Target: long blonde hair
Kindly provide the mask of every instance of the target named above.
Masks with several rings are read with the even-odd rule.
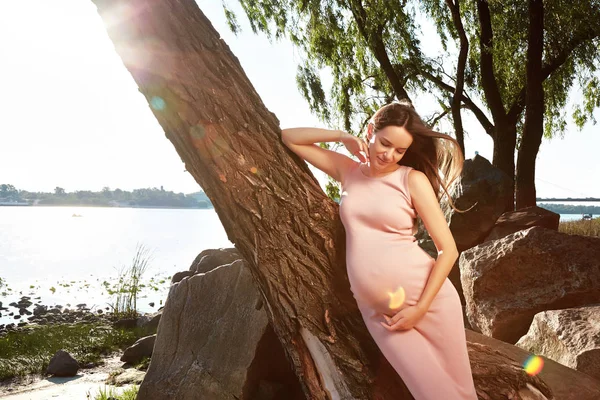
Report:
[[[369,123],[374,125],[374,133],[388,126],[394,126],[403,127],[412,135],[413,141],[398,164],[409,166],[424,173],[430,182],[439,202],[445,193],[450,206],[459,213],[463,213],[469,210],[461,210],[456,208],[449,192],[454,184],[458,184],[464,163],[464,156],[457,141],[449,135],[435,131],[426,125],[410,103],[405,101],[396,101],[379,108],[372,117]]]

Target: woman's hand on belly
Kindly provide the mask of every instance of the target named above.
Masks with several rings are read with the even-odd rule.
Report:
[[[383,315],[388,324],[381,322],[381,325],[385,328],[390,331],[403,330],[407,330],[412,329],[425,314],[426,314],[427,310],[422,307],[423,306],[416,305],[412,306],[408,306],[402,309],[392,316],[391,317],[383,313]]]

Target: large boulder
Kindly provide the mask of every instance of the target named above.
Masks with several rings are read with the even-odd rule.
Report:
[[[539,227],[533,227],[509,235],[497,240],[489,241],[463,252],[460,257],[461,281],[466,302],[466,314],[472,329],[492,337],[514,344],[528,331],[535,314],[547,310],[569,308],[594,304],[600,302],[600,238],[563,234],[550,229]]]
[[[533,322],[527,334],[520,338],[516,345],[528,351],[544,356],[564,365],[589,375],[600,380],[600,305],[540,312],[534,316]]]
[[[544,362],[542,370],[535,377],[542,381],[542,385],[531,380],[529,375],[523,369],[523,364],[532,354],[518,347],[467,329],[466,338],[468,343],[469,355],[478,393],[479,399],[536,399],[553,398],[559,400],[595,400],[600,399],[600,382],[588,375],[567,367],[550,359],[541,356]],[[516,392],[510,393],[506,392],[507,386],[507,374],[512,374],[517,376],[523,387]],[[497,361],[496,365],[490,363],[488,359],[480,356],[486,353],[494,356]],[[546,387],[550,388],[553,397],[548,397]],[[535,396],[539,390],[545,397]],[[485,378],[480,377],[483,373]]]
[[[159,324],[153,355],[145,378],[139,390],[139,399],[204,398],[213,400],[228,399],[262,399],[279,398],[286,393],[290,399],[299,398],[300,386],[286,359],[284,351],[269,324],[260,294],[256,288],[250,271],[240,258],[231,263],[215,267],[204,261],[200,267],[210,271],[185,278],[171,286]],[[228,260],[230,253],[221,257],[214,256],[212,260]]]
[[[559,226],[560,214],[558,214],[537,206],[531,206],[516,211],[506,212],[499,217],[493,229],[485,239],[485,241],[498,239],[515,232],[537,226],[543,227],[557,231]]]
[[[473,159],[465,160],[460,182],[453,195],[455,206],[461,210],[470,210],[463,213],[457,212],[449,206],[447,200],[443,201],[442,206],[451,231],[455,240],[459,252],[470,248],[483,242],[485,238],[494,226],[498,218],[504,213],[506,205],[512,195],[512,181],[506,174],[494,166],[486,159],[477,154]]]
[[[196,257],[187,271],[181,271],[174,274],[171,281],[172,284],[181,281],[183,278],[192,276],[196,274],[208,272],[213,269],[221,265],[230,264],[236,260],[243,258],[236,248],[220,248],[218,249],[208,249],[204,250]]]
[[[450,206],[445,196],[441,206],[457,246],[459,253],[484,241],[504,211],[504,207],[510,194],[511,182],[507,175],[490,164],[488,160],[477,154],[473,159],[465,160],[463,171],[460,179],[460,183],[451,194],[456,207],[462,210],[472,209],[464,213],[457,213]],[[420,247],[436,260],[437,258],[437,250],[421,219],[419,219],[415,236]],[[458,259],[447,277],[455,287],[464,306],[465,302],[460,275]]]
[[[195,274],[208,272],[215,268],[226,264],[230,264],[237,260],[242,259],[242,256],[236,248],[221,248],[219,249],[207,249],[202,251],[195,259],[189,269],[189,270]]]

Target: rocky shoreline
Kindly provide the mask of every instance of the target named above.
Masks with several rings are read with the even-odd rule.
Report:
[[[72,308],[65,307],[61,305],[50,306],[39,304],[34,304],[31,297],[27,296],[22,296],[18,302],[11,302],[9,306],[17,309],[6,314],[6,315],[13,316],[16,322],[7,324],[0,324],[0,338],[10,332],[19,332],[27,329],[30,324],[43,325],[61,323],[95,322],[111,324],[118,319],[109,312],[110,308],[106,307],[106,311],[98,308],[95,313],[84,303],[79,304]],[[10,309],[4,306],[0,300],[0,316],[2,316],[2,311],[6,311]],[[29,309],[33,304],[35,306],[31,312]],[[39,300],[40,296],[32,299]]]
[[[144,378],[147,365],[135,365],[151,356],[155,335],[162,313],[162,306],[157,313],[145,314],[132,318],[121,318],[106,310],[98,309],[93,311],[83,303],[70,308],[59,305],[50,307],[40,304],[34,304],[31,300],[40,300],[23,295],[18,302],[13,302],[8,305],[16,309],[7,314],[15,317],[19,322],[0,325],[0,339],[10,334],[27,334],[42,326],[49,326],[88,324],[109,329],[132,329],[140,328],[139,332],[152,333],[141,338],[125,350],[98,353],[99,360],[95,362],[79,362],[67,352],[60,350],[55,353],[44,373],[31,373],[24,376],[16,376],[0,381],[0,397],[21,393],[48,390],[51,383],[58,379],[75,380],[80,383],[89,381],[90,389],[99,389],[101,384],[121,387],[125,385],[140,384]],[[0,311],[10,310],[0,303]],[[102,379],[99,379],[99,373],[104,374]]]

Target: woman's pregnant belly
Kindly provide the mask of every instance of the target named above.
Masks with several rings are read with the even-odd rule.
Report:
[[[429,278],[430,273],[435,263],[434,259],[418,246],[417,242],[392,242],[385,244],[380,241],[370,243],[362,239],[361,243],[349,243],[347,247],[347,270],[352,292],[357,301],[372,308],[377,312],[392,314],[405,307],[415,305],[419,300]],[[436,297],[440,298],[452,294],[454,287],[447,277]],[[403,289],[405,298],[400,307],[396,301],[401,300]]]

